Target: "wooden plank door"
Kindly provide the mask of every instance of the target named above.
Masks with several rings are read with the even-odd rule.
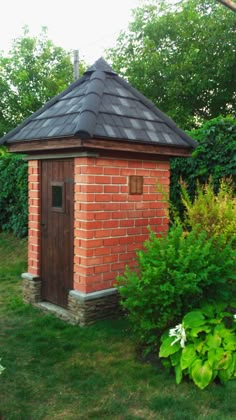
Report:
[[[63,307],[67,306],[68,291],[73,288],[73,215],[74,204],[74,178],[73,159],[63,159],[59,160],[42,160],[42,189],[41,200],[42,210],[41,261],[42,285],[42,299]]]

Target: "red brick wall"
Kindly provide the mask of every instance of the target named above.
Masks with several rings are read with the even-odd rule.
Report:
[[[29,216],[28,220],[29,224],[28,233],[28,273],[38,276],[40,275],[40,161],[33,160],[28,162],[28,192]]]
[[[74,289],[85,292],[97,291],[112,287],[118,275],[123,273],[126,264],[135,264],[135,250],[141,248],[144,241],[148,236],[147,226],[149,225],[157,233],[167,232],[168,224],[167,195],[157,191],[157,183],[163,187],[168,194],[169,188],[169,161],[163,161],[158,162],[137,160],[103,158],[75,158],[75,192],[74,269]],[[28,254],[28,272],[40,277],[40,161],[32,160],[29,164],[29,221]],[[128,185],[129,175],[142,175],[144,180],[144,190],[142,195],[129,195],[129,189]]]
[[[75,191],[74,272],[74,289],[84,292],[89,292],[101,290],[113,287],[117,275],[123,273],[126,264],[135,264],[135,250],[141,248],[144,240],[148,237],[147,227],[149,224],[156,233],[166,232],[168,228],[168,212],[167,198],[169,190],[169,161],[155,162],[151,161],[105,158],[94,158],[75,158]],[[142,195],[129,195],[129,188],[128,183],[129,175],[142,175],[144,180],[144,189]],[[168,193],[157,192],[157,182]]]

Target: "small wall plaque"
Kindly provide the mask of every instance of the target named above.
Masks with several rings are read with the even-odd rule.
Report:
[[[129,176],[129,194],[133,195],[135,194],[139,194],[139,195],[143,194],[143,176]]]

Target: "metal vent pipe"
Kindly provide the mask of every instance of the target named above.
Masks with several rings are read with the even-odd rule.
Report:
[[[76,81],[79,77],[79,50],[74,50],[74,80]]]

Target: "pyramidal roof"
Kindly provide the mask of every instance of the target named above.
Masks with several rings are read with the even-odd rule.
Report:
[[[168,146],[190,148],[196,147],[197,143],[193,140],[172,121],[168,116],[163,113],[150,101],[123,79],[117,75],[104,59],[100,58],[85,72],[83,76],[72,84],[64,91],[52,99],[43,107],[33,114],[17,127],[2,138],[0,143],[9,143],[56,139],[71,137],[83,139],[107,139]]]

